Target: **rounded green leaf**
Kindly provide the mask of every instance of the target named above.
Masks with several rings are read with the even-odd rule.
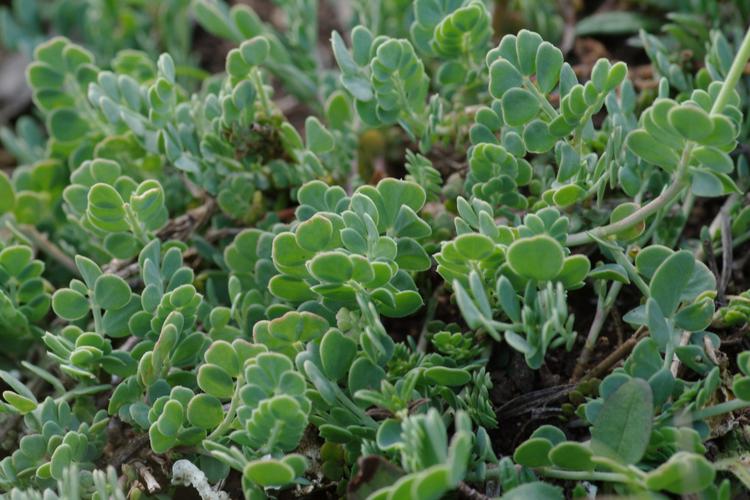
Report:
[[[630,202],[626,202],[615,207],[610,214],[610,223],[615,223],[624,219],[637,211],[641,207],[636,203]],[[618,240],[625,241],[629,241],[634,239],[641,235],[645,229],[645,220],[637,223],[630,227],[615,234],[615,236]]]
[[[216,428],[220,424],[224,417],[224,409],[219,399],[208,394],[198,394],[191,399],[187,409],[187,418],[191,425],[207,430]]]
[[[307,459],[306,461],[305,457],[299,454],[294,453],[286,456],[280,461],[289,466],[293,469],[295,473],[295,477],[303,476],[308,466]]]
[[[467,384],[471,379],[471,375],[467,370],[442,366],[434,366],[426,369],[424,372],[425,377],[435,383],[447,386],[459,386]]]
[[[657,491],[667,491],[679,495],[686,495],[700,492],[712,484],[716,474],[714,467],[706,458],[699,454],[683,451],[679,451],[670,457],[668,461],[646,475],[646,484],[648,488]]]
[[[611,67],[609,71],[605,88],[605,91],[610,91],[614,89],[624,81],[627,76],[628,72],[627,65],[621,61],[616,63]]]
[[[125,306],[130,300],[132,291],[124,279],[116,275],[110,274],[105,274],[97,277],[94,288],[94,298],[97,304],[105,309],[118,309]]]
[[[577,254],[565,258],[562,269],[556,279],[561,282],[567,289],[575,286],[580,286],[590,270],[591,265],[589,260],[585,255]]]
[[[512,489],[503,495],[499,500],[562,500],[565,498],[561,488],[541,481],[537,481],[523,484]]]
[[[546,235],[538,235],[532,237],[520,239],[513,242],[508,249],[507,254],[508,263],[515,273],[523,277],[540,281],[546,281],[551,280],[558,276],[564,265],[564,254],[562,246],[554,239]]]
[[[337,283],[342,283],[351,279],[353,271],[353,266],[348,256],[341,252],[327,252],[316,255],[310,263],[309,268],[312,275],[322,282]]]
[[[695,258],[691,252],[686,250],[682,250],[673,254],[663,261],[656,270],[651,281],[649,288],[650,296],[656,300],[665,316],[668,317],[673,314],[680,302],[683,291],[687,286],[693,273],[695,265]]]
[[[555,46],[545,41],[540,44],[537,50],[536,57],[536,68],[537,84],[542,92],[546,94],[550,93],[554,89],[558,82],[560,77],[560,73],[564,60],[562,52]]]
[[[495,248],[493,241],[488,237],[484,235],[475,233],[467,233],[457,237],[453,243],[458,253],[464,258],[468,260],[482,260],[491,256]]]
[[[593,470],[594,464],[591,459],[593,454],[590,448],[580,443],[567,441],[556,445],[549,453],[549,458],[555,466],[565,469],[579,471],[584,471]]]
[[[204,364],[199,368],[197,379],[198,386],[206,393],[220,399],[227,399],[231,398],[234,392],[234,383],[231,376],[219,366],[211,364]]]
[[[239,359],[236,352],[233,347],[229,342],[222,340],[218,340],[213,342],[206,352],[204,356],[206,362],[214,365],[219,366],[231,376],[235,376],[239,375],[241,367]]]
[[[513,88],[504,93],[502,100],[502,104],[503,116],[506,123],[512,126],[520,126],[527,123],[536,116],[540,108],[540,104],[536,97],[528,91],[522,88]]]
[[[233,49],[227,54],[226,61],[226,72],[234,78],[241,79],[246,77],[250,71],[251,67],[244,59],[240,49]]]
[[[528,467],[539,467],[546,466],[551,464],[548,454],[552,447],[552,443],[548,440],[544,438],[532,438],[527,440],[517,447],[514,453],[513,458],[516,463]]]
[[[376,365],[366,357],[359,357],[352,365],[349,372],[348,381],[348,386],[351,393],[355,393],[361,389],[369,389],[380,390],[381,381],[385,378],[385,372],[381,367]]]
[[[310,252],[317,252],[326,248],[330,241],[333,235],[333,227],[330,221],[325,217],[321,215],[316,215],[310,219],[299,224],[295,234],[296,241],[299,247]],[[281,252],[288,252],[287,248],[290,245],[285,245],[278,248],[279,258],[282,262],[286,262],[289,258]]]
[[[53,478],[58,480],[62,480],[64,471],[73,463],[73,452],[68,444],[62,443],[55,449],[50,461],[50,473]]]
[[[257,66],[263,64],[269,55],[270,45],[267,39],[262,36],[256,36],[248,40],[247,40],[240,45],[239,49],[245,62],[252,66]]]
[[[734,168],[734,164],[731,157],[726,153],[714,147],[706,146],[694,148],[691,154],[691,160],[716,172],[728,174],[732,172]]]
[[[634,378],[625,382],[613,393],[606,398],[591,430],[591,448],[594,453],[620,462],[624,464],[633,464],[639,461],[645,452],[650,439],[653,416],[652,390],[645,380]]]
[[[177,442],[177,437],[173,436],[167,436],[161,433],[157,425],[151,425],[149,429],[149,437],[152,450],[156,453],[164,453],[174,446]]]
[[[2,394],[6,402],[12,406],[22,414],[25,414],[32,411],[37,408],[37,403],[34,401],[28,398],[18,394],[12,391],[4,391]]]
[[[33,254],[30,247],[23,245],[12,245],[3,249],[0,253],[0,263],[6,272],[12,276],[19,276],[31,262],[33,258]]]
[[[93,225],[105,231],[112,232],[119,232],[129,230],[129,226],[125,219],[124,203],[121,196],[112,186],[102,183],[97,183],[89,189],[88,200],[87,214]]]
[[[455,481],[453,477],[455,474],[449,465],[438,464],[422,471],[417,479],[417,483],[411,486],[411,493],[413,498],[426,499],[438,499],[443,498],[446,493],[452,489]]]
[[[626,139],[626,146],[637,156],[648,162],[671,171],[676,167],[679,162],[679,155],[665,143],[660,141],[653,137],[645,129],[638,129],[629,133]]]
[[[557,137],[551,133],[548,124],[539,119],[535,119],[524,128],[523,135],[523,140],[528,151],[535,153],[543,153],[552,149],[557,141]]]
[[[333,135],[322,125],[318,119],[310,115],[305,122],[306,146],[312,151],[317,154],[325,153],[332,150],[335,144]]]
[[[566,440],[566,436],[564,432],[557,427],[547,424],[539,427],[532,433],[531,438],[542,438],[546,439],[551,442],[553,446],[561,443]]]
[[[40,434],[34,434],[30,435],[26,435],[19,440],[19,448],[26,456],[32,460],[41,460],[46,453],[46,446],[47,442],[44,436]]]
[[[553,195],[553,200],[554,204],[562,208],[570,206],[582,199],[586,194],[586,190],[576,184],[569,184],[556,190]]]
[[[489,90],[491,95],[497,99],[501,99],[508,90],[519,87],[523,84],[523,77],[519,71],[506,59],[499,59],[490,65],[490,77]]]
[[[685,139],[693,141],[699,141],[710,135],[713,129],[713,124],[707,112],[697,106],[688,104],[683,104],[672,108],[667,115],[670,125],[676,129]]]
[[[401,421],[390,417],[381,423],[377,431],[376,438],[376,442],[379,448],[384,451],[397,451],[403,442],[402,435],[403,430]]]
[[[345,336],[339,329],[331,329],[324,335],[320,345],[320,355],[324,373],[333,380],[341,380],[346,376],[357,352],[357,343],[352,338]]]
[[[176,436],[183,422],[184,412],[183,408],[179,401],[175,400],[170,400],[165,403],[161,414],[157,420],[156,423],[161,433],[166,436]]]
[[[302,280],[282,275],[276,275],[269,282],[269,290],[274,296],[296,303],[314,299],[318,296],[310,290],[310,286]]]
[[[116,258],[126,260],[135,257],[138,253],[141,247],[141,243],[130,233],[121,232],[119,233],[111,233],[106,236],[103,243],[106,250]]]
[[[740,399],[747,401],[750,401],[750,377],[742,377],[738,376],[733,382],[732,386],[732,390],[735,396]]]
[[[51,136],[57,140],[63,142],[73,142],[82,138],[89,130],[89,126],[86,120],[80,117],[76,110],[67,108],[54,110],[48,119],[48,128]]]
[[[52,307],[55,313],[62,318],[70,321],[74,321],[83,318],[89,311],[89,302],[83,295],[76,291],[69,288],[57,290],[52,297]]]
[[[295,478],[295,470],[289,465],[283,462],[273,459],[259,460],[249,462],[245,467],[243,476],[252,482],[262,487],[279,487],[291,483]]]

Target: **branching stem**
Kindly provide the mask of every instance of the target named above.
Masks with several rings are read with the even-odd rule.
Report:
[[[688,165],[691,151],[696,145],[689,141],[683,150],[675,175],[669,187],[653,200],[622,220],[587,231],[577,233],[569,235],[566,242],[568,246],[576,246],[588,243],[593,240],[592,235],[601,238],[607,237],[630,228],[641,222],[681,195],[688,182]],[[748,29],[732,65],[712,107],[710,113],[714,114],[721,113],[726,105],[731,93],[735,88],[747,62],[750,58],[750,29]]]

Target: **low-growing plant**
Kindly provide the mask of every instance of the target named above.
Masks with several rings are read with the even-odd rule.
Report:
[[[242,4],[199,0],[164,3],[176,24],[190,14],[205,32],[233,44],[218,75],[187,74],[183,26],[151,45],[141,44],[138,29],[105,43],[88,31],[45,39],[46,11],[18,2],[0,13],[0,25],[18,34],[15,48],[33,54],[26,74],[42,129],[25,117],[1,137],[20,165],[9,176],[0,172],[0,210],[6,229],[0,235],[1,442],[0,491],[10,498],[167,498],[193,487],[202,498],[272,498],[310,494],[354,499],[537,498],[688,495],[725,500],[750,486],[742,465],[748,447],[726,444],[750,403],[750,351],[743,350],[750,303],[735,254],[750,238],[747,148],[750,30],[711,31],[696,18],[674,15],[666,37],[640,33],[655,72],[654,87],[642,91],[623,62],[600,58],[584,72],[554,44],[527,28],[508,35],[492,19],[504,10],[481,0],[351,1],[351,19],[337,19],[325,57],[319,55],[319,3],[311,0],[272,2],[283,23]],[[132,14],[144,29],[166,22],[139,2],[92,2],[127,25]],[[521,12],[555,43],[567,30],[547,5]],[[670,60],[668,35],[696,51],[700,71]],[[53,26],[70,26],[66,11],[53,15]],[[73,10],[76,1],[50,3]]]

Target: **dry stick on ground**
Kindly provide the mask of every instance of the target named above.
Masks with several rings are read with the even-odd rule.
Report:
[[[459,483],[457,491],[457,497],[462,499],[471,500],[490,500],[490,497],[476,490],[463,481]]]
[[[110,463],[113,467],[118,468],[130,458],[134,454],[142,448],[149,442],[149,438],[148,434],[141,434],[128,441],[126,445],[118,451],[118,453],[111,458]]]
[[[157,237],[162,240],[176,239],[184,241],[192,234],[209,222],[217,207],[215,199],[208,197],[203,205],[192,209],[180,216],[169,220],[165,226],[157,232]],[[116,274],[125,279],[130,278],[138,273],[138,263],[131,260],[125,260],[115,259],[103,268],[105,272]]]
[[[499,421],[505,419],[519,416],[558,400],[567,396],[568,393],[575,388],[575,384],[566,384],[537,390],[523,394],[505,403],[494,411]]]
[[[31,245],[50,257],[75,275],[79,274],[74,260],[64,252],[56,245],[48,239],[46,235],[37,230],[36,226],[28,225],[14,227],[33,244]]]
[[[153,494],[161,490],[161,486],[155,478],[148,467],[143,463],[139,461],[136,461],[132,463],[139,475],[143,480],[149,494]]]
[[[583,374],[592,354],[605,321],[616,301],[622,286],[622,282],[613,282],[607,294],[598,298],[596,311],[585,343],[571,377],[571,382],[577,381]]]
[[[735,193],[728,196],[721,208],[707,228],[712,240],[714,236],[718,233],[721,227],[721,215],[724,211],[731,212],[732,208],[739,200],[739,196]],[[697,259],[703,261],[707,254],[707,252],[703,245],[699,245],[694,254]]]
[[[633,349],[638,342],[647,335],[647,331],[644,327],[640,327],[637,331],[620,346],[591,370],[589,372],[583,379],[600,378],[607,373],[620,361],[626,357]]]
[[[722,266],[717,295],[717,299],[721,305],[724,301],[726,291],[732,276],[733,252],[732,232],[728,206],[724,205],[720,211],[721,229],[722,257]]]
[[[679,358],[675,355],[672,361],[670,369],[672,376],[676,378],[678,374],[680,368],[681,362]],[[682,347],[688,344],[691,336],[691,332],[687,331],[683,331],[680,337],[680,341],[679,342],[678,347]]]
[[[705,261],[707,265],[712,273],[718,280],[720,277],[719,271],[716,263],[716,259],[710,234],[708,237],[702,239],[700,248],[701,248],[705,257]],[[717,301],[718,299],[718,293],[717,295]]]

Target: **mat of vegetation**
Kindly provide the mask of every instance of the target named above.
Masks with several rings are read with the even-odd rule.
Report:
[[[11,499],[328,498],[359,500],[630,498],[746,499],[750,488],[750,199],[750,63],[750,6],[745,0],[538,1],[490,0],[284,0],[225,3],[220,0],[13,0],[0,7],[0,140],[0,391],[0,496]]]

